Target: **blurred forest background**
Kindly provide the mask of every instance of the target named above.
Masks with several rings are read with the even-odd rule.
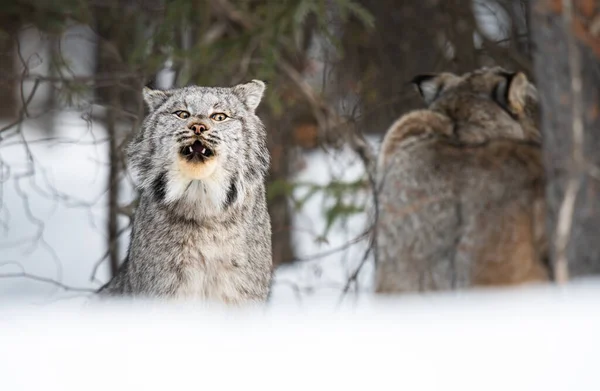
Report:
[[[484,65],[499,65],[524,72],[539,85],[544,107],[544,134],[551,178],[549,189],[551,228],[565,195],[567,178],[579,177],[581,194],[572,223],[579,243],[565,245],[576,274],[600,273],[600,248],[597,239],[598,190],[597,147],[599,121],[600,25],[598,1],[590,0],[180,0],[15,0],[2,4],[0,16],[0,295],[76,295],[92,291],[109,279],[125,256],[136,193],[123,161],[123,149],[145,115],[141,96],[142,86],[163,89],[188,85],[227,86],[257,78],[269,83],[259,114],[267,126],[272,163],[267,191],[273,228],[274,262],[277,268],[274,295],[304,297],[323,289],[340,295],[370,290],[373,263],[370,207],[373,199],[373,161],[378,144],[390,124],[403,113],[423,105],[409,81],[417,74],[444,71],[465,72]],[[573,165],[571,125],[578,112],[586,114],[585,162]],[[580,102],[582,106],[571,111],[571,102]],[[577,75],[580,89],[571,86]]]

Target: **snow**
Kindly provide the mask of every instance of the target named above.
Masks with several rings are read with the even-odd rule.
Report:
[[[28,273],[55,279],[72,286],[91,287],[90,277],[93,263],[100,258],[105,249],[104,230],[104,192],[107,174],[106,167],[107,145],[100,141],[96,146],[91,142],[105,138],[103,130],[96,124],[89,125],[75,113],[63,113],[54,118],[58,139],[70,140],[61,143],[45,142],[34,142],[44,136],[34,124],[26,123],[22,132],[29,145],[32,160],[27,159],[24,144],[10,145],[11,139],[0,145],[0,159],[10,170],[10,175],[2,185],[2,222],[5,228],[0,237],[0,263],[12,262],[0,268],[0,273],[19,272],[21,267]],[[49,295],[58,291],[55,287],[24,279],[0,279],[0,297],[30,293]],[[31,209],[31,217],[26,213]]]
[[[146,303],[80,307],[67,305],[31,309],[21,306],[0,308],[0,331],[2,390],[162,390],[166,389],[357,390],[371,389],[448,390],[528,390],[599,390],[600,380],[596,373],[596,359],[600,344],[599,282],[565,288],[531,289],[515,292],[492,292],[445,296],[434,295],[390,300],[371,300],[367,305],[330,312],[326,305],[302,309],[276,305],[266,309],[226,310],[219,307],[201,308],[195,305]]]

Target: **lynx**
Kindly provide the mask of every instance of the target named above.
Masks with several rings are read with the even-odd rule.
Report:
[[[269,165],[265,130],[255,111],[261,100],[265,87],[263,82],[255,80],[232,88],[189,87],[167,91],[144,89],[144,98],[150,112],[141,129],[127,149],[128,163],[139,184],[140,202],[134,217],[132,236],[127,259],[115,277],[99,291],[104,295],[126,295],[165,298],[188,298],[229,303],[260,302],[266,300],[270,286],[272,262],[271,251],[271,230],[265,195],[265,178]]]
[[[544,173],[541,158],[537,95],[536,89],[522,72],[511,73],[497,67],[484,68],[462,75],[447,73],[417,76],[413,82],[429,108],[411,112],[398,119],[388,131],[384,139],[378,162],[379,189],[378,200],[378,263],[376,273],[376,290],[381,293],[459,289],[476,286],[509,285],[548,280],[544,226]]]

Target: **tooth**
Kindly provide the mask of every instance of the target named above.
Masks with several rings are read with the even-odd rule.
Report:
[[[203,154],[206,152],[206,148],[203,148],[201,152]]]
[[[193,153],[193,147],[191,146],[189,146],[189,152],[192,153]]]

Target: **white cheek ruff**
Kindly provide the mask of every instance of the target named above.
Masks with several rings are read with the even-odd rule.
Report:
[[[192,180],[182,175],[175,165],[167,172],[167,182],[166,187],[165,202],[170,203],[178,201],[183,201],[190,209],[191,216],[205,215],[204,216],[214,215],[222,212],[227,199],[227,194],[230,186],[231,180],[219,166],[211,176],[200,180]]]

